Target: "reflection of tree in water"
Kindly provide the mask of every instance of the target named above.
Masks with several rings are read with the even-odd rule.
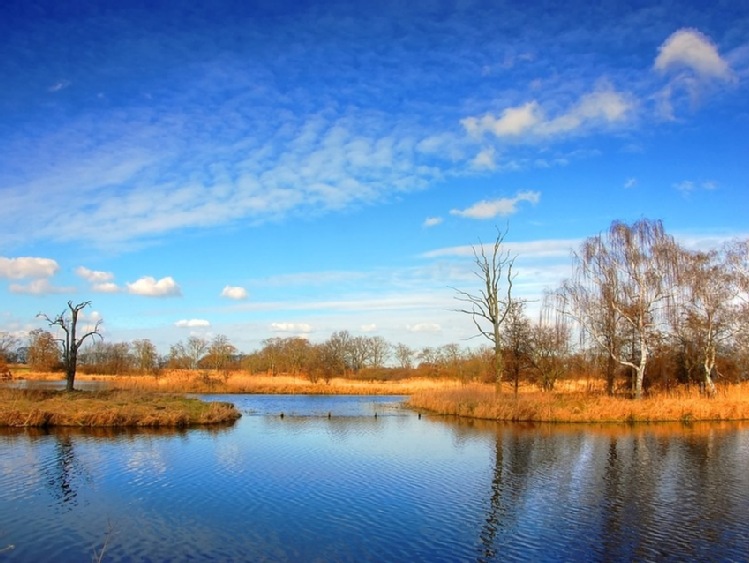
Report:
[[[495,458],[488,509],[480,535],[480,553],[476,561],[483,562],[494,561],[503,558],[499,548],[504,537],[513,532],[517,525],[518,509],[527,486],[528,478],[534,464],[532,459],[534,448],[532,443],[528,443],[528,437],[523,438],[520,433],[504,428],[498,428],[496,433]]]
[[[55,434],[55,442],[52,458],[44,465],[46,476],[46,482],[49,490],[60,507],[71,510],[78,504],[78,490],[82,480],[87,480],[80,463],[76,457],[74,446],[71,436],[67,434]]]

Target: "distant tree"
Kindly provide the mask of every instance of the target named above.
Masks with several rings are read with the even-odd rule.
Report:
[[[396,361],[399,367],[403,369],[412,369],[416,353],[413,349],[402,343],[399,343],[394,346],[393,353]]]
[[[45,371],[49,371],[58,367],[62,362],[61,353],[59,345],[53,334],[43,329],[34,329],[29,334],[29,343],[27,353],[27,363],[32,370]]]
[[[90,305],[90,300],[73,305],[73,301],[68,301],[67,310],[52,318],[45,314],[40,313],[38,316],[46,320],[50,326],[59,326],[66,336],[62,341],[63,361],[66,373],[66,391],[73,392],[78,359],[78,350],[87,339],[102,338],[99,329],[101,322],[101,318],[80,337],[77,336],[79,313],[86,307]]]
[[[167,366],[172,369],[191,369],[192,364],[192,360],[183,342],[180,341],[170,346],[169,352],[167,356]]]
[[[21,341],[15,336],[8,332],[0,332],[0,359],[3,359],[7,362],[15,362],[17,359],[17,350]]]
[[[206,356],[203,359],[203,363],[207,364],[208,367],[221,373],[225,380],[228,376],[228,371],[232,364],[234,356],[238,350],[229,342],[229,338],[224,335],[216,335],[213,339],[208,347]]]
[[[347,363],[356,374],[370,363],[371,353],[369,338],[362,336],[351,337],[346,355],[347,359]]]
[[[382,368],[386,363],[390,355],[392,348],[391,344],[386,341],[382,336],[375,336],[367,338],[367,345],[369,349],[369,366],[375,368]]]
[[[132,342],[132,352],[135,369],[142,373],[157,373],[159,362],[159,356],[155,345],[148,339],[140,339]]]
[[[519,389],[520,376],[531,365],[532,351],[532,330],[530,322],[525,313],[525,303],[517,300],[512,302],[502,328],[501,338],[505,360],[505,368],[512,381],[515,395],[517,396]]]
[[[555,294],[547,294],[544,299],[539,320],[531,329],[531,353],[530,358],[537,385],[544,391],[551,391],[560,377],[566,373],[569,367],[571,329],[563,310],[557,302]]]
[[[467,304],[466,308],[457,309],[457,311],[471,316],[478,333],[490,341],[494,352],[493,363],[496,391],[501,393],[501,384],[505,368],[502,347],[502,328],[513,305],[512,289],[515,275],[513,271],[515,258],[506,247],[505,240],[507,232],[497,229],[497,235],[491,251],[488,255],[483,244],[473,248],[474,263],[476,268],[474,272],[483,285],[476,293],[455,289],[457,293],[456,299]]]
[[[206,353],[207,352],[209,343],[206,339],[196,336],[190,336],[187,340],[184,349],[186,354],[189,359],[189,369],[195,370],[199,368],[200,362]]]

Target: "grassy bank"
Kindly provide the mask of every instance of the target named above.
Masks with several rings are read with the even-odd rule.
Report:
[[[108,387],[114,389],[183,393],[268,394],[363,395],[410,395],[419,391],[452,388],[460,385],[457,381],[416,378],[393,381],[366,381],[341,378],[333,378],[328,383],[321,380],[313,383],[304,377],[283,375],[272,376],[264,375],[251,375],[241,372],[231,372],[226,379],[210,372],[203,373],[189,370],[170,370],[157,378],[150,376],[83,376],[79,380],[92,380],[106,382]]]
[[[693,388],[660,393],[637,401],[625,398],[610,397],[600,393],[572,392],[558,392],[544,393],[526,390],[516,396],[510,391],[497,395],[492,385],[469,385],[458,388],[417,392],[411,396],[408,403],[411,407],[434,413],[489,420],[536,422],[652,422],[675,421],[679,422],[749,420],[749,385],[741,384],[721,387],[716,398],[708,399]]]
[[[71,426],[78,427],[171,427],[182,428],[196,425],[217,424],[234,422],[240,415],[233,405],[226,403],[210,403],[174,395],[166,395],[128,391],[110,391],[66,393],[62,391],[10,389],[0,389],[0,426],[25,427]]]

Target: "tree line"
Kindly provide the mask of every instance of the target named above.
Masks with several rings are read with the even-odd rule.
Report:
[[[513,296],[514,258],[507,250],[504,232],[498,231],[493,246],[474,248],[475,272],[480,282],[478,292],[455,290],[460,312],[471,315],[478,333],[489,345],[468,347],[455,344],[417,349],[376,336],[356,336],[340,330],[319,344],[297,337],[265,339],[258,350],[243,354],[222,334],[210,340],[192,336],[171,346],[168,353],[161,356],[149,339],[114,344],[93,338],[76,353],[81,370],[104,374],[160,373],[162,369],[211,370],[227,376],[236,369],[256,373],[303,375],[314,381],[340,376],[388,379],[414,376],[447,377],[512,385],[516,392],[521,382],[530,382],[549,391],[561,377],[601,378],[608,393],[624,392],[640,398],[650,385],[699,384],[709,396],[715,393],[716,379],[728,382],[746,380],[749,343],[749,240],[736,240],[708,250],[690,250],[678,244],[659,221],[642,219],[631,224],[614,221],[608,230],[585,240],[573,256],[573,276],[545,294],[538,318],[529,318],[526,301]],[[63,369],[67,364],[66,349],[48,330],[32,330],[25,347],[8,334],[0,334],[0,355],[11,361],[25,361],[35,370]],[[51,324],[72,328],[69,316],[42,317]],[[95,328],[85,335],[99,335]]]

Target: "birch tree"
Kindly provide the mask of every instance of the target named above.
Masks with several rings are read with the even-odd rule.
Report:
[[[651,351],[661,333],[662,322],[665,317],[674,286],[677,255],[676,244],[671,236],[666,234],[660,221],[642,219],[630,225],[615,220],[607,232],[588,238],[574,255],[575,277],[563,285],[562,293],[570,313],[586,333],[619,364],[630,368],[633,372],[632,391],[635,398],[642,398],[644,379]],[[622,334],[629,335],[631,346],[621,346]]]

